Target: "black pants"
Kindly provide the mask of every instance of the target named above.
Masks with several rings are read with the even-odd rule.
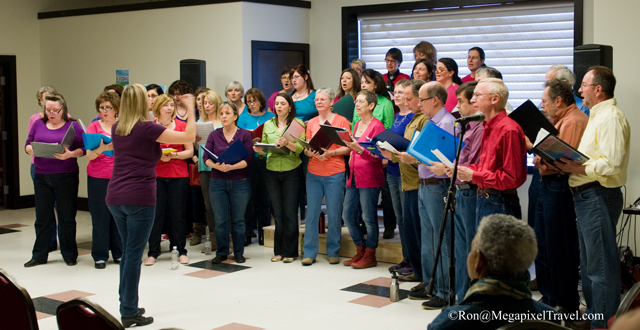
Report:
[[[299,230],[297,212],[298,205],[297,201],[301,190],[301,173],[302,165],[295,169],[290,171],[280,172],[267,171],[267,175],[265,179],[267,188],[274,212],[275,226],[274,249],[274,255],[280,255],[284,257],[298,257],[298,242]]]

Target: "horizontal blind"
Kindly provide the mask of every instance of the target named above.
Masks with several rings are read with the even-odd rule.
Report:
[[[531,5],[501,5],[466,8],[431,9],[390,15],[360,15],[358,19],[360,28],[360,57],[367,63],[367,67],[386,74],[385,53],[394,46],[403,52],[403,62],[400,68],[402,72],[410,74],[414,63],[413,47],[421,41],[427,41],[433,44],[437,51],[438,58],[449,57],[455,59],[458,65],[460,78],[470,73],[466,63],[468,49],[477,46],[483,48],[486,55],[485,64],[500,71],[509,90],[509,103],[515,108],[530,98],[536,104],[540,103],[546,69],[555,64],[563,64],[573,71],[574,29],[574,11],[573,2],[550,3]]]

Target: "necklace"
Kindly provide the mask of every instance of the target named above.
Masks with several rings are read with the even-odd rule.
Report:
[[[394,121],[393,126],[393,128],[396,128],[401,127],[404,122],[410,113],[405,114],[407,115],[398,115],[398,117],[402,117],[402,119],[398,122],[399,121]]]
[[[296,90],[296,93],[294,93],[293,98],[294,101],[299,101],[305,98],[309,95],[309,93],[308,88],[303,95],[299,95]]]
[[[171,119],[169,123],[166,124],[162,123],[158,118],[157,123],[158,123],[165,127],[167,127],[171,125],[172,122],[173,124],[173,119]]]
[[[187,113],[187,110],[185,110],[184,114],[181,114],[179,110],[180,109],[176,109],[176,113],[178,116],[178,117],[182,118],[186,117]]]

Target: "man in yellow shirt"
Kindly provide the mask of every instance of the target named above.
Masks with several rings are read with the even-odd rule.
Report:
[[[556,161],[557,166],[565,173],[571,173],[569,180],[576,211],[580,250],[580,261],[583,292],[587,305],[587,313],[602,313],[604,318],[591,322],[591,328],[605,328],[607,320],[616,313],[620,300],[620,270],[616,240],[616,226],[623,207],[623,197],[620,187],[626,183],[630,144],[630,128],[626,117],[616,105],[614,94],[616,80],[611,69],[600,66],[591,67],[584,77],[579,91],[584,99],[584,103],[590,110],[590,117],[578,150],[590,158],[585,164],[579,164],[567,159],[561,159],[565,164]]]

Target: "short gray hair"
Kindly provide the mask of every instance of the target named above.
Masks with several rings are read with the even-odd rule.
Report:
[[[333,102],[335,95],[334,91],[331,88],[327,87],[322,87],[316,90],[316,95],[319,94],[325,94],[328,98],[329,100]]]
[[[243,96],[245,92],[243,86],[240,82],[236,81],[231,81],[233,82],[228,83],[225,88],[225,97],[227,97],[229,91],[235,88],[238,88]]]
[[[506,105],[509,95],[508,89],[505,84],[503,80],[496,78],[486,78],[480,80],[478,84],[485,83],[489,83],[488,90],[489,94],[496,94],[500,96],[500,102],[497,104],[500,110],[504,109]]]
[[[563,81],[567,83],[572,86],[575,84],[575,77],[571,70],[566,67],[565,65],[557,64],[552,66],[546,71],[555,70],[555,78]]]
[[[50,94],[48,95],[55,94],[59,94],[57,90],[52,86],[45,85],[38,89],[36,93],[36,97],[38,101],[39,106],[44,106],[42,96],[45,93]]]
[[[532,228],[526,223],[510,215],[500,214],[493,214],[483,218],[480,223],[475,238],[475,248],[480,251],[486,260],[488,274],[494,276],[510,276],[514,277],[523,275],[531,265],[535,259],[537,254],[537,246],[535,234]]]

